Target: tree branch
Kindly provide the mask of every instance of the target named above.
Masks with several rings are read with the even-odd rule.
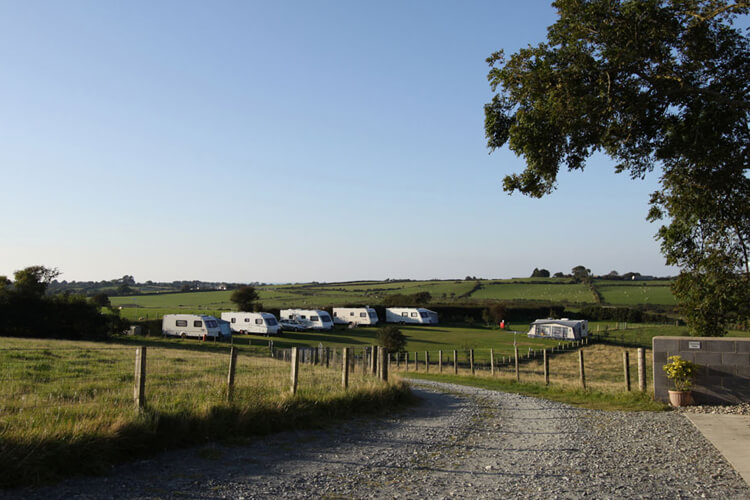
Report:
[[[688,12],[688,16],[689,15],[697,19],[702,22],[705,22],[712,19],[725,12],[733,10],[738,10],[750,7],[750,2],[742,1],[738,2],[730,5],[726,5],[704,15],[694,12]]]

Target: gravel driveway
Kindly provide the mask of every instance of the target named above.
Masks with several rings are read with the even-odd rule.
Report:
[[[279,433],[246,446],[210,446],[166,453],[153,459],[118,467],[108,477],[71,479],[50,488],[0,492],[0,496],[24,498],[375,498],[601,498],[750,498],[750,488],[715,449],[683,416],[677,413],[631,413],[584,410],[557,403],[517,395],[431,382],[411,381],[424,404],[385,418],[353,420],[332,429]]]

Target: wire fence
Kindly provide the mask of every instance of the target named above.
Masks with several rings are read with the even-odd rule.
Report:
[[[645,390],[652,386],[652,352],[645,349],[619,349],[597,344],[590,345],[587,340],[560,344],[554,348],[518,350],[511,355],[497,353],[491,349],[465,349],[404,352],[392,355],[392,369],[397,373],[410,372],[482,377],[495,377],[522,382],[552,384],[569,388],[585,388],[615,392],[636,389]]]
[[[133,414],[145,409],[157,414],[204,415],[216,406],[227,405],[249,408],[278,401],[294,393],[307,398],[325,397],[339,391],[373,387],[388,378],[388,373],[424,372],[502,378],[512,380],[615,391],[651,387],[651,354],[643,349],[631,350],[574,342],[543,350],[516,351],[512,356],[498,355],[491,349],[438,350],[402,353],[386,353],[375,346],[339,349],[323,347],[279,349],[257,346],[242,348],[235,346],[216,346],[212,350],[165,347],[40,348],[36,349],[8,348],[0,351],[0,439],[32,439],[115,431],[133,421]]]
[[[270,350],[266,347],[243,348],[218,346],[211,351],[162,347],[135,348],[130,347],[25,349],[21,348],[0,348],[0,439],[29,439],[112,431],[133,421],[133,414],[145,409],[156,414],[202,414],[219,405],[230,405],[247,408],[280,400],[291,393],[291,364],[289,355],[282,350]],[[303,397],[314,398],[345,390],[341,378],[341,351],[330,350],[327,364],[319,356],[312,362],[298,366],[297,392]],[[369,371],[353,369],[346,384],[349,390],[370,387],[377,382]],[[144,367],[139,372],[139,361]]]

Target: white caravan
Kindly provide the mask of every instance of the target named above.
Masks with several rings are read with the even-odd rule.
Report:
[[[248,334],[274,335],[279,334],[280,326],[276,318],[273,314],[264,312],[222,312],[221,319],[229,322],[233,332]]]
[[[374,325],[378,323],[379,319],[375,310],[370,307],[358,307],[354,308],[333,308],[333,320],[335,324],[341,324],[357,326],[358,325]]]
[[[291,319],[297,320],[305,329],[320,330],[330,330],[333,326],[333,322],[328,312],[321,310],[289,309],[280,310],[280,320]]]
[[[163,316],[162,327],[162,334],[166,336],[178,336],[184,338],[190,337],[193,338],[218,338],[222,335],[218,320],[214,316],[189,314],[168,314]]]
[[[411,324],[438,324],[438,314],[435,312],[425,308],[403,307],[394,307],[390,308],[386,308],[386,322],[392,323]]]

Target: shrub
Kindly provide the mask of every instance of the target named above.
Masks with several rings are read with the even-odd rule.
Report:
[[[403,352],[405,349],[407,339],[396,325],[388,325],[379,329],[377,333],[378,343],[389,352]]]

